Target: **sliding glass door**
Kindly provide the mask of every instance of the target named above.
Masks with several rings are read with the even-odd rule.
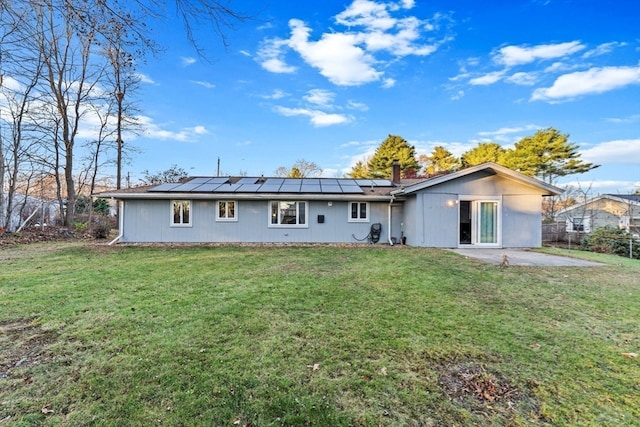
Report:
[[[459,203],[459,245],[475,245],[500,246],[500,228],[499,230],[500,217],[499,200],[461,200]]]

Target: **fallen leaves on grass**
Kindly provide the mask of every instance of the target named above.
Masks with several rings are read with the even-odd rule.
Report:
[[[50,405],[45,405],[41,410],[42,413],[46,415],[51,414],[55,413],[54,412]]]
[[[638,356],[638,354],[636,353],[621,353],[622,356],[628,358],[632,359],[633,358],[637,358]]]
[[[320,369],[320,364],[318,363],[316,363],[312,365],[307,365],[307,368],[311,368],[313,370],[311,371],[316,371]]]

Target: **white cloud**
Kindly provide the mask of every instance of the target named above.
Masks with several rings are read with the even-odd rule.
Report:
[[[623,87],[628,85],[640,83],[640,66],[638,67],[604,67],[600,68],[596,67],[583,71],[565,74],[557,78],[551,87],[535,89],[531,98],[532,101],[539,100],[555,101],[558,100],[568,100],[580,96],[585,95],[602,93]]]
[[[276,38],[272,39],[267,39],[263,41],[257,55],[257,60],[265,70],[275,73],[291,73],[295,72],[297,68],[293,66],[287,65],[283,58],[285,54],[285,49],[288,45],[288,41]]]
[[[186,67],[187,66],[193,65],[196,61],[196,59],[192,57],[181,57],[181,64]]]
[[[535,84],[537,80],[537,77],[535,73],[527,72],[517,72],[512,75],[505,80],[515,84],[520,85],[530,86]]]
[[[155,82],[152,78],[145,74],[141,73],[137,73],[136,76],[140,81],[140,82],[150,84],[155,84]]]
[[[176,130],[171,130],[164,127],[169,124],[161,125],[154,123],[153,119],[147,116],[137,116],[136,119],[143,129],[143,136],[151,139],[164,140],[170,140],[182,142],[188,142],[196,140],[197,136],[209,133],[204,126],[198,126]]]
[[[310,118],[310,122],[316,127],[322,127],[347,123],[352,121],[352,117],[340,114],[327,113],[319,110],[300,108],[291,108],[278,106],[275,107],[275,111],[282,115],[289,117],[294,116],[306,116]]]
[[[582,56],[584,59],[607,54],[611,52],[616,48],[626,46],[626,43],[622,42],[610,42],[608,43],[604,43],[597,46],[597,47],[586,52]]]
[[[329,91],[321,89],[311,89],[303,98],[304,100],[312,104],[326,108],[330,108],[333,101],[335,97],[335,94]]]
[[[347,108],[354,110],[363,111],[367,111],[370,109],[369,108],[366,104],[349,100],[347,103]]]
[[[191,82],[195,84],[199,85],[208,89],[212,89],[215,88],[215,84],[209,82],[203,81],[196,81],[192,80]]]
[[[506,46],[499,49],[494,55],[494,60],[509,67],[533,62],[537,60],[547,60],[557,58],[561,58],[572,54],[584,49],[585,45],[577,41],[554,44],[546,44],[529,47],[525,46]]]
[[[275,100],[283,98],[289,95],[288,94],[288,93],[284,91],[279,89],[275,89],[271,94],[265,95],[260,96],[265,99],[270,99]]]
[[[386,89],[395,86],[396,80],[392,78],[384,78],[382,82],[382,87]]]
[[[505,74],[505,70],[501,71],[497,71],[488,73],[482,76],[468,80],[471,85],[488,85],[493,84],[501,80]]]
[[[291,20],[290,25],[292,32],[290,46],[299,53],[308,64],[319,69],[320,73],[336,85],[353,86],[379,80],[383,73],[374,69],[375,58],[357,45],[358,41],[355,34],[341,33],[332,33],[324,34],[318,42],[309,41],[310,30],[301,20]]]
[[[598,145],[581,151],[581,158],[586,161],[598,164],[602,163],[625,164],[635,164],[640,165],[640,139],[628,139],[626,140],[616,140],[604,142]]]
[[[482,131],[477,134],[483,138],[478,140],[474,140],[471,142],[481,142],[492,141],[506,143],[513,143],[515,140],[520,139],[523,132],[534,133],[543,127],[533,124],[529,124],[524,126],[514,127],[505,127],[492,131]]]
[[[289,39],[268,39],[263,42],[258,54],[258,60],[265,69],[272,72],[295,72],[296,68],[285,63],[284,57],[288,49],[296,52],[306,64],[316,69],[333,84],[344,86],[356,86],[382,80],[384,75],[383,68],[394,61],[377,56],[382,53],[395,59],[410,55],[425,56],[434,52],[447,38],[436,42],[422,43],[425,33],[436,30],[438,21],[448,18],[443,15],[434,15],[432,22],[419,19],[413,16],[394,17],[392,13],[402,9],[411,9],[415,4],[413,0],[405,0],[398,3],[391,2],[387,3],[368,0],[354,0],[345,10],[335,16],[335,23],[347,27],[346,31],[332,31],[321,34],[318,39],[311,39],[311,28],[304,22],[298,19],[289,20],[290,35]],[[387,88],[394,80],[389,80],[383,83]]]
[[[617,117],[607,118],[606,121],[613,123],[630,123],[639,122],[640,120],[640,114],[634,114],[629,116],[623,117]]]

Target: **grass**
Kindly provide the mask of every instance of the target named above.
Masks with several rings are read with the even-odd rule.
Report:
[[[605,264],[594,268],[499,267],[468,259],[447,251],[413,248],[312,246],[288,247],[114,247],[51,243],[0,249],[0,422],[18,426],[216,425],[287,426],[400,426],[533,425],[632,426],[640,419],[640,360],[627,353],[640,353],[640,262],[611,256],[570,252]]]

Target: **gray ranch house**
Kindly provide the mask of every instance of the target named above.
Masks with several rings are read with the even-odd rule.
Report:
[[[401,180],[399,166],[394,165],[391,180],[331,178],[196,177],[182,182],[104,192],[96,196],[120,200],[120,235],[112,242],[135,243],[159,242],[170,243],[226,242],[231,243],[352,243],[365,242],[393,244],[401,243],[413,246],[449,248],[468,247],[541,247],[541,219],[542,197],[561,194],[562,190],[494,163],[485,164],[426,179]]]

